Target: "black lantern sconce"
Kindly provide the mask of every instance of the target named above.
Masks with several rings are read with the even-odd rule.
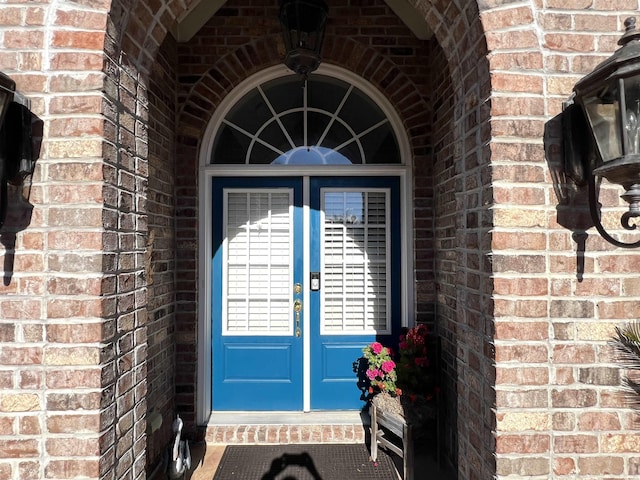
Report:
[[[324,0],[281,0],[279,17],[283,30],[283,37],[286,50],[285,65],[293,71],[306,79],[308,75],[319,67],[321,60],[320,54],[324,38],[325,28],[328,16],[328,6]]]
[[[620,185],[626,190],[621,197],[629,204],[628,211],[623,214],[619,222],[626,231],[638,228],[635,222],[640,216],[640,32],[635,29],[635,18],[628,18],[625,22],[626,31],[618,42],[621,47],[610,57],[595,68],[592,72],[576,83],[573,96],[566,105],[564,116],[567,121],[565,127],[565,171],[578,186],[589,184],[589,207],[592,220],[597,230],[604,239],[618,247],[633,248],[640,246],[640,240],[632,243],[626,243],[612,237],[602,225],[599,198],[599,186],[602,178],[606,178],[609,182]],[[591,142],[583,137],[590,130]]]
[[[32,173],[35,162],[33,158],[32,141],[32,114],[30,110],[30,101],[15,90],[16,86],[15,82],[6,75],[0,71],[0,229],[4,224],[7,212],[7,197],[8,183],[20,185],[26,176]]]

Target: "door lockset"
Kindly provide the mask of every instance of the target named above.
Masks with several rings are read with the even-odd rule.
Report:
[[[319,291],[320,289],[320,272],[310,272],[310,290],[315,291]]]
[[[302,302],[298,299],[297,298],[294,302],[295,319],[296,327],[295,334],[296,338],[301,336],[300,321],[300,313],[302,309]]]

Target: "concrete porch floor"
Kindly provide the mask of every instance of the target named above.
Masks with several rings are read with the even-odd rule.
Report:
[[[191,445],[192,467],[186,476],[186,480],[212,480],[228,444],[260,444],[269,443],[284,444],[307,443],[369,443],[369,430],[370,420],[368,414],[359,412],[339,412],[283,413],[279,412],[259,413],[214,413],[209,421],[204,442]],[[415,450],[414,480],[428,479],[433,480],[452,480],[454,476],[445,472],[438,466],[432,448],[420,447]],[[397,471],[402,473],[402,459],[390,453],[395,463]],[[397,478],[403,478],[399,472]],[[325,479],[329,480],[345,480],[343,479]]]

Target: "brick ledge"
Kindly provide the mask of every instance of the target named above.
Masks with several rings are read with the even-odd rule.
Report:
[[[365,441],[365,435],[369,429],[369,416],[359,412],[318,412],[298,413],[276,412],[255,413],[237,412],[227,412],[221,413],[213,412],[206,429],[205,438],[207,443],[228,444],[285,444],[308,443],[361,443]]]

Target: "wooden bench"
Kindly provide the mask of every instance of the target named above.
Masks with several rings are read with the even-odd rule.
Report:
[[[378,445],[386,448],[400,456],[403,460],[404,480],[413,480],[413,469],[414,457],[412,431],[412,426],[406,422],[405,418],[399,415],[387,412],[378,408],[373,401],[370,407],[371,427],[371,457],[374,462],[377,460]],[[384,428],[398,437],[402,445],[398,447],[397,442],[394,443],[391,438],[385,437],[385,433]]]

